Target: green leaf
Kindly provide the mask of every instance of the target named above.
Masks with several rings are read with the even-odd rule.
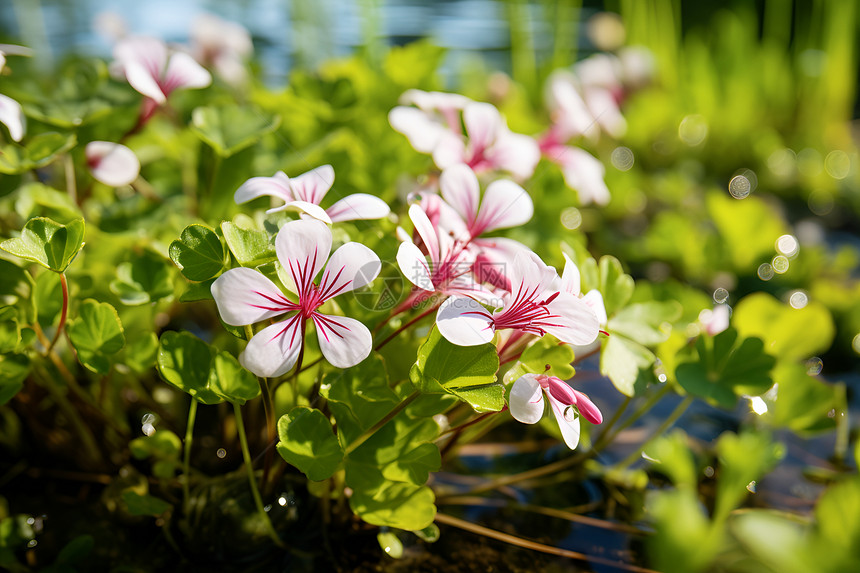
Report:
[[[33,292],[33,302],[37,310],[37,318],[41,325],[52,325],[57,321],[61,312],[63,304],[63,300],[61,279],[59,274],[54,272],[42,272],[36,277],[35,284],[35,288]]]
[[[621,263],[614,256],[602,256],[599,262],[599,277],[600,285],[599,289],[604,299],[604,305],[608,316],[611,316],[628,302],[633,293],[635,285],[631,276],[624,273]]]
[[[771,372],[776,360],[764,352],[764,345],[759,338],[746,338],[739,341],[737,332],[731,327],[711,338],[703,336],[698,339],[696,346],[697,358],[691,362],[683,362],[676,367],[675,375],[680,385],[690,394],[713,401],[726,408],[734,407],[738,395],[746,394],[758,395],[768,390],[773,384]]]
[[[209,386],[213,391],[228,401],[241,405],[247,401],[257,397],[261,393],[260,385],[255,375],[243,368],[235,357],[225,351],[219,351],[212,360]]]
[[[275,130],[280,125],[280,117],[276,115],[271,115],[255,110],[233,106],[219,108],[211,107],[197,107],[192,114],[191,131],[211,147],[222,157],[229,157],[245,148],[255,144],[262,136]]]
[[[681,305],[674,301],[660,302],[652,301],[628,305],[619,311],[608,321],[607,328],[611,334],[618,333],[645,346],[650,346],[658,344],[666,340],[671,330],[671,323],[680,317],[682,310]]]
[[[30,137],[24,146],[13,143],[0,147],[0,173],[12,175],[26,172],[46,165],[54,160],[58,155],[67,151],[77,145],[75,134],[62,134],[54,132],[47,132]]]
[[[394,532],[390,531],[381,531],[377,535],[377,540],[382,550],[390,557],[397,559],[401,558],[403,554],[403,544]]]
[[[225,251],[220,239],[212,229],[200,224],[193,224],[186,227],[182,232],[179,239],[172,242],[169,247],[169,256],[187,279],[198,282],[207,280],[216,276],[224,268]]]
[[[771,470],[784,455],[784,448],[781,444],[773,442],[769,434],[755,431],[746,431],[739,434],[725,432],[719,437],[716,448],[719,462],[719,471],[714,511],[714,520],[721,520],[727,518],[730,512],[735,509],[748,494],[748,486]]]
[[[774,379],[777,383],[777,398],[769,405],[767,420],[776,427],[786,427],[795,432],[817,432],[834,429],[837,420],[829,414],[839,410],[839,401],[836,387],[807,373],[807,368],[804,364],[778,363],[773,375]]]
[[[654,468],[671,478],[676,487],[696,491],[698,482],[694,460],[688,444],[687,434],[682,429],[676,429],[667,435],[659,436],[645,449],[645,453],[654,460]]]
[[[179,297],[180,302],[194,302],[204,300],[213,300],[213,297],[211,293],[211,287],[217,278],[213,278],[202,282],[195,282],[189,283],[185,291]]]
[[[84,245],[84,219],[73,220],[66,225],[62,225],[50,219],[42,217],[37,217],[27,221],[19,237],[9,239],[0,243],[0,248],[23,259],[38,263],[56,272],[63,272],[69,265]]]
[[[499,360],[494,346],[490,344],[467,347],[454,345],[441,336],[438,329],[434,327],[425,343],[419,348],[418,357],[410,372],[410,379],[422,392],[433,393],[448,392],[468,403],[478,412],[499,411],[504,407],[504,387],[496,381],[496,375],[499,365]]]
[[[13,262],[0,258],[0,298],[4,303],[13,307],[18,311],[18,317],[22,322],[29,323],[36,319],[35,307],[32,298],[34,286],[34,281],[28,272]]]
[[[0,354],[13,352],[17,349],[21,342],[21,330],[17,318],[17,312],[15,308],[10,306],[0,307]]]
[[[278,451],[285,460],[299,469],[311,480],[318,481],[329,478],[339,467],[343,459],[343,451],[333,431],[331,423],[321,411],[303,407],[297,407],[278,421],[278,432],[280,440],[277,446]]]
[[[215,350],[197,337],[187,332],[168,331],[163,333],[159,341],[157,360],[158,370],[164,380],[204,404],[215,404],[222,401],[222,397],[209,388],[211,364]]]
[[[420,486],[404,483],[391,483],[371,496],[361,492],[355,492],[349,501],[351,509],[368,523],[379,526],[387,526],[412,531],[421,530],[429,526],[435,518],[436,510],[434,503],[435,497],[431,489],[426,486]]]
[[[827,560],[834,564],[828,571],[850,571],[855,569],[860,560],[860,478],[855,474],[828,489],[821,497],[815,509],[817,545],[821,556],[827,556]]]
[[[561,344],[553,335],[545,335],[526,348],[517,362],[504,376],[506,386],[514,382],[523,375],[527,373],[542,373],[547,372],[546,367],[550,366],[548,373],[564,380],[572,378],[576,372],[571,364],[576,356],[571,345]]]
[[[80,535],[73,539],[61,549],[54,564],[67,565],[76,563],[88,557],[94,548],[95,542],[93,536],[89,535]]]
[[[710,193],[706,199],[708,211],[723,240],[723,245],[727,250],[735,268],[741,271],[754,270],[764,257],[770,259],[773,255],[775,241],[788,230],[773,208],[759,197],[749,196],[742,200],[737,200],[723,193]]]
[[[162,499],[147,494],[141,495],[131,490],[127,490],[122,493],[122,499],[127,506],[128,513],[134,516],[151,516],[156,517],[163,514],[173,507],[170,503]]]
[[[147,332],[140,338],[129,342],[126,346],[123,355],[122,362],[136,372],[141,373],[156,365],[156,358],[159,345],[158,338],[154,332]]]
[[[640,344],[629,339],[620,334],[612,334],[607,338],[602,350],[600,360],[600,372],[609,378],[618,391],[627,396],[633,396],[636,392],[636,383],[640,370],[648,367],[654,363],[655,355],[649,350]]]
[[[779,301],[770,295],[759,291],[744,297],[735,307],[732,314],[732,323],[742,337],[759,337],[765,341],[767,352],[783,360],[802,360],[830,348],[835,334],[835,327],[830,313],[824,305],[812,300],[804,308],[796,309]]]
[[[182,445],[179,436],[168,430],[160,429],[152,435],[139,437],[132,440],[129,444],[129,449],[132,455],[137,459],[145,459],[149,457],[153,457],[163,460],[174,460],[179,458],[182,449]]]
[[[22,389],[24,381],[28,375],[30,370],[30,360],[25,354],[0,354],[0,406],[6,403]]]
[[[110,304],[91,299],[85,299],[81,304],[78,311],[78,317],[69,323],[67,330],[70,339],[77,352],[79,360],[87,368],[97,373],[106,374],[110,369],[110,363],[109,356],[119,352],[125,344],[125,339],[122,325],[116,310]]]
[[[254,267],[276,259],[276,255],[273,240],[265,231],[250,229],[225,220],[221,225],[225,240],[231,252],[242,267]]]
[[[110,282],[110,290],[119,297],[120,301],[129,306],[135,306],[157,301],[173,294],[173,281],[167,260],[156,254],[147,250],[128,261],[120,263],[117,267],[116,279]]]

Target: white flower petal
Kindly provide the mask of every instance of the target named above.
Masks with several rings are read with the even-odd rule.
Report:
[[[608,203],[610,198],[610,193],[604,181],[605,169],[601,162],[584,150],[574,147],[567,146],[554,149],[550,159],[560,164],[566,184],[571,188],[576,190],[581,204],[595,203],[599,205],[604,205]]]
[[[316,327],[320,349],[323,355],[329,363],[338,368],[348,368],[357,364],[364,360],[370,353],[372,345],[372,337],[370,331],[360,322],[352,318],[326,315],[315,313],[311,315]]]
[[[475,102],[467,104],[463,111],[463,119],[470,144],[474,150],[484,150],[490,147],[494,142],[500,129],[504,128],[504,123],[497,108],[489,103]]]
[[[303,343],[302,333],[300,331],[302,320],[299,313],[283,321],[269,326],[256,334],[248,343],[240,358],[242,365],[253,373],[258,376],[271,378],[280,376],[290,371],[296,363]]]
[[[289,179],[281,170],[272,177],[253,177],[244,182],[234,194],[234,200],[238,205],[252,200],[262,196],[271,196],[279,198],[286,202],[291,202],[293,198],[290,191],[289,184]]]
[[[581,293],[581,276],[577,265],[570,259],[566,253],[563,253],[565,264],[561,278],[561,290],[577,296]]]
[[[229,325],[238,326],[248,325],[285,313],[295,305],[288,300],[274,283],[257,271],[249,268],[240,267],[226,271],[213,282],[210,289],[222,320]]]
[[[356,242],[349,242],[337,249],[328,261],[319,284],[319,290],[322,302],[340,294],[360,288],[372,282],[378,275],[381,269],[381,263],[379,257],[370,249],[364,245]]]
[[[526,296],[531,299],[542,298],[542,294],[557,280],[557,274],[554,268],[547,266],[532,250],[525,250],[517,253],[508,274],[512,287],[512,294],[514,298]]]
[[[325,210],[332,222],[338,222],[354,220],[370,220],[379,219],[387,216],[390,212],[389,206],[381,199],[370,194],[358,193],[347,196]]]
[[[435,120],[425,111],[411,107],[398,106],[390,110],[388,118],[390,124],[394,130],[406,136],[409,142],[416,151],[427,154],[432,153],[447,130],[442,124]]]
[[[331,224],[332,222],[325,210],[318,205],[304,201],[291,201],[282,206],[267,210],[267,213],[273,213],[287,210],[292,211],[297,211],[312,218],[327,224]]]
[[[449,205],[468,223],[474,222],[477,217],[480,199],[480,191],[478,179],[474,172],[468,165],[460,163],[447,168],[441,174],[439,183],[442,196]]]
[[[572,406],[566,406],[547,393],[547,398],[560,429],[565,443],[572,450],[577,447],[580,437],[580,417],[576,412]]]
[[[408,212],[416,231],[427,249],[431,262],[434,266],[439,263],[441,254],[437,232],[424,211],[423,211],[419,205],[414,204],[409,207]]]
[[[132,87],[141,94],[150,98],[159,104],[165,103],[167,99],[157,80],[144,66],[137,62],[130,62],[124,65],[124,71],[127,80]]]
[[[506,129],[500,131],[493,146],[486,153],[487,160],[497,168],[509,172],[518,180],[523,180],[532,176],[541,156],[540,148],[533,138],[525,135],[514,133]]]
[[[332,239],[331,231],[325,223],[312,219],[308,219],[289,222],[282,226],[276,238],[276,251],[278,259],[296,287],[298,294],[302,297],[308,293],[314,279],[324,265],[331,251]]]
[[[584,99],[589,109],[602,129],[614,138],[620,138],[625,134],[627,127],[626,121],[620,111],[617,103],[612,94],[609,90],[598,87],[589,87],[584,90]]]
[[[581,299],[571,294],[562,292],[545,307],[552,313],[550,318],[540,320],[540,326],[563,342],[581,346],[589,344],[598,337],[600,324],[593,309]]]
[[[520,186],[512,181],[504,179],[492,182],[486,189],[477,218],[473,225],[473,234],[480,234],[497,229],[519,226],[529,221],[533,214],[533,203],[528,193]]]
[[[194,60],[192,56],[183,52],[175,52],[170,56],[169,60],[162,84],[165,95],[169,95],[173,91],[180,88],[191,89],[207,87],[211,84],[212,80],[211,74],[204,68]]]
[[[432,153],[433,160],[437,167],[443,170],[454,165],[466,162],[466,146],[461,136],[452,132],[446,130],[440,137]]]
[[[4,95],[0,94],[0,123],[3,123],[8,128],[11,139],[17,142],[23,138],[25,127],[25,120],[21,105],[15,100]]]
[[[597,289],[592,289],[581,298],[594,312],[601,326],[606,325],[608,319],[602,294]]]
[[[436,324],[440,332],[449,342],[462,346],[473,346],[488,343],[492,341],[494,334],[493,318],[485,308],[476,301],[465,297],[451,296],[442,304],[437,313]]]
[[[140,171],[140,162],[132,150],[123,145],[105,141],[92,141],[86,145],[85,151],[86,159],[93,177],[100,182],[113,187],[117,187],[130,184],[136,180]]]
[[[426,258],[419,248],[410,241],[404,241],[400,246],[396,258],[400,270],[409,281],[420,289],[431,292],[435,290]]]
[[[335,178],[335,174],[331,165],[323,165],[291,179],[290,184],[295,199],[319,205],[333,184]]]
[[[534,374],[525,374],[516,380],[511,387],[509,402],[509,408],[512,416],[517,420],[523,423],[530,424],[536,424],[544,414],[543,392],[541,387]]]

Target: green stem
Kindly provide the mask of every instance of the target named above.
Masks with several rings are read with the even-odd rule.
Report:
[[[67,193],[74,203],[78,204],[78,198],[73,159],[71,155],[67,153],[64,157],[64,167]]]
[[[251,492],[258,512],[261,518],[269,536],[276,545],[280,547],[285,546],[275,530],[263,505],[260,493],[255,479],[253,467],[240,406],[234,403],[233,405],[235,414],[237,429]]]
[[[586,454],[588,457],[592,457],[598,453],[602,447],[609,443],[621,432],[631,425],[654,406],[664,395],[670,391],[671,387],[669,384],[665,384],[661,389],[653,394],[610,435],[607,430],[600,438],[600,449],[595,443],[595,447]]]
[[[620,470],[624,469],[631,465],[638,460],[646,447],[657,437],[661,435],[672,426],[687,409],[694,400],[693,395],[688,395],[680,402],[672,412],[648,438],[633,452],[626,458],[613,466],[613,469]]]
[[[191,449],[193,434],[193,430],[196,418],[198,403],[196,399],[191,398],[188,415],[184,445],[183,470],[183,481],[182,485],[183,491],[183,507],[185,515],[188,516],[190,512],[190,467]]]
[[[60,273],[60,280],[62,291],[62,306],[60,320],[56,331],[45,353],[46,356],[50,354],[58,340],[65,326],[68,311],[69,299],[68,286],[66,277],[64,273]]]
[[[345,448],[343,456],[347,456],[359,447],[411,403],[421,395],[420,390],[415,390],[375,424],[363,433]]]

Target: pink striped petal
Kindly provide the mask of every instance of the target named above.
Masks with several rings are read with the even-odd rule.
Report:
[[[565,405],[555,399],[551,394],[547,396],[550,403],[552,411],[560,428],[564,442],[571,450],[575,449],[579,443],[580,433],[580,417],[572,406]]]
[[[596,125],[593,117],[581,96],[574,85],[574,80],[570,74],[556,72],[552,77],[550,81],[549,98],[549,108],[556,110],[553,118],[559,130],[560,139],[564,141],[584,134],[589,131],[596,133]]]
[[[563,342],[583,346],[592,343],[598,336],[600,325],[594,311],[581,299],[568,293],[560,293],[546,306],[553,316],[541,323],[542,328]]]
[[[8,128],[11,139],[17,142],[23,138],[25,127],[25,120],[21,105],[18,102],[7,96],[0,94],[0,123],[3,123]]]
[[[323,355],[329,363],[338,368],[349,368],[363,361],[370,353],[372,345],[372,336],[367,327],[357,320],[345,317],[325,315],[315,312],[312,317],[316,327],[320,349]]]
[[[140,171],[140,162],[132,150],[123,145],[105,141],[93,141],[86,145],[85,152],[87,163],[94,178],[104,184],[114,187],[118,187],[130,184],[136,180]]]
[[[358,193],[347,196],[325,210],[332,222],[338,222],[354,220],[370,220],[379,219],[387,216],[390,212],[389,206],[381,199],[370,194]]]
[[[460,163],[447,168],[442,172],[439,182],[442,196],[445,200],[468,224],[472,224],[478,216],[480,197],[480,191],[478,179],[474,172],[468,165]]]
[[[478,215],[472,227],[473,235],[478,235],[493,230],[518,226],[527,223],[533,216],[533,204],[530,196],[524,189],[512,181],[504,179],[492,182],[486,189]]]
[[[160,83],[162,75],[166,71],[168,55],[166,43],[154,38],[142,37],[134,37],[121,41],[114,49],[114,56],[121,66],[128,81],[135,90],[161,104],[166,101],[166,95],[162,89]]]
[[[413,284],[419,288],[432,293],[435,289],[431,277],[431,273],[425,256],[418,247],[410,241],[404,241],[400,246],[396,258],[399,267],[404,276]]]
[[[159,104],[164,104],[167,99],[158,82],[144,66],[137,62],[130,62],[124,65],[124,71],[126,78],[129,83],[136,91],[145,96],[150,98]]]
[[[319,205],[333,184],[335,178],[335,174],[331,165],[323,165],[296,177],[293,177],[290,181],[290,185],[295,199]]]
[[[584,99],[590,111],[602,129],[614,138],[620,138],[625,134],[627,127],[626,121],[619,109],[616,101],[612,94],[609,90],[598,87],[589,87],[584,90]]]
[[[493,318],[485,308],[476,301],[465,297],[451,296],[440,307],[437,313],[436,324],[439,331],[449,342],[462,346],[473,346],[491,342],[495,333],[493,324]]]
[[[302,321],[301,314],[297,313],[284,321],[268,326],[252,337],[240,357],[240,361],[243,366],[257,376],[274,378],[285,374],[291,370],[296,363],[303,343],[301,328]]]
[[[511,388],[509,400],[509,408],[512,416],[517,420],[523,423],[530,424],[535,424],[540,420],[544,412],[543,392],[540,384],[537,380],[535,374],[525,374],[516,380],[513,384]]]
[[[515,299],[525,297],[532,300],[540,299],[544,294],[557,278],[557,274],[553,268],[548,266],[533,252],[529,250],[524,250],[516,255],[508,275],[512,285],[511,295]]]
[[[322,222],[312,219],[308,219],[289,222],[282,226],[276,238],[276,253],[281,264],[291,279],[296,288],[300,298],[304,298],[311,292],[313,280],[322,268],[327,260],[331,250],[332,238],[331,230]]]
[[[297,305],[288,300],[274,283],[256,270],[241,267],[226,271],[213,282],[211,291],[222,320],[229,325],[238,326],[249,325],[296,309]]]
[[[319,284],[319,291],[322,302],[340,294],[361,288],[372,282],[378,275],[381,269],[381,263],[379,257],[370,249],[364,245],[356,242],[349,242],[337,249],[328,261]]]
[[[289,179],[283,171],[279,171],[272,177],[253,177],[244,182],[234,194],[234,200],[238,205],[252,200],[262,196],[270,196],[279,198],[288,203],[293,200],[289,185]]]

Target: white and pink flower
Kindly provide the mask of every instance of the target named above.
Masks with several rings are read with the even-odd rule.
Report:
[[[4,124],[8,129],[11,139],[17,142],[21,140],[25,132],[26,123],[21,105],[13,99],[0,93],[0,123]]]
[[[387,204],[379,198],[368,194],[360,193],[350,195],[339,200],[327,209],[320,208],[320,204],[333,185],[335,176],[333,168],[329,165],[324,165],[296,177],[290,178],[281,170],[272,177],[253,177],[241,185],[234,195],[235,202],[241,204],[263,196],[269,196],[284,200],[284,205],[269,209],[268,213],[286,210],[295,210],[326,223],[368,219],[379,219],[388,215],[390,210]]]
[[[463,346],[472,346],[491,342],[497,330],[510,329],[538,336],[550,333],[563,342],[578,345],[590,344],[597,338],[599,331],[598,319],[591,307],[578,297],[557,288],[558,276],[554,269],[544,264],[533,252],[518,253],[508,274],[512,287],[511,292],[505,293],[497,303],[497,309],[491,312],[474,299],[461,296],[452,296],[443,303],[437,314],[436,324],[441,334],[452,343]]]
[[[322,314],[318,309],[327,301],[338,295],[363,287],[373,281],[380,272],[381,264],[376,254],[365,246],[354,242],[343,244],[329,259],[332,243],[331,229],[320,221],[310,219],[288,222],[282,227],[276,238],[276,251],[278,259],[293,284],[287,286],[295,291],[299,302],[289,299],[273,282],[257,271],[249,268],[236,268],[227,271],[214,281],[211,290],[222,320],[229,325],[244,326],[286,314],[286,318],[262,329],[249,341],[241,358],[242,364],[257,376],[276,377],[289,372],[295,365],[304,343],[307,321],[314,323],[321,352],[328,362],[339,368],[348,368],[364,360],[371,352],[372,336],[366,326],[352,318]],[[313,280],[322,271],[319,283]]]
[[[118,187],[131,184],[138,178],[140,170],[140,162],[132,150],[123,145],[105,141],[92,141],[86,145],[85,152],[88,168],[95,179],[104,184],[113,187]]]
[[[565,442],[570,449],[575,449],[578,445],[581,431],[580,417],[594,424],[601,424],[603,419],[600,411],[587,395],[572,388],[565,382],[556,377],[543,374],[525,374],[515,381],[511,388],[509,403],[510,412],[515,419],[525,424],[535,424],[542,418],[545,410],[543,396],[545,394]]]
[[[159,105],[164,104],[172,92],[178,89],[202,88],[211,84],[212,79],[210,73],[194,60],[191,55],[178,51],[170,51],[164,42],[151,37],[130,37],[122,40],[114,47],[115,69],[123,75],[134,89]]]

